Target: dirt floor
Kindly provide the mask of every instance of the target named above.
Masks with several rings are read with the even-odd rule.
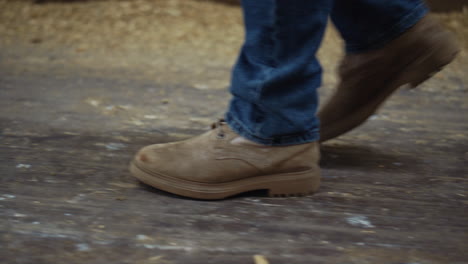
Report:
[[[341,263],[380,263],[399,264],[468,263],[467,245],[468,105],[468,9],[434,15],[455,32],[463,49],[456,61],[416,90],[402,89],[362,127],[323,146],[322,164],[324,179],[321,191],[312,197],[269,199],[260,193],[244,195],[220,202],[205,202],[182,199],[141,185],[128,174],[127,165],[135,151],[143,145],[187,138],[203,131],[222,114],[229,100],[228,91],[230,70],[243,39],[242,17],[237,1],[169,0],[50,1],[0,0],[0,226],[0,260],[5,263]],[[330,26],[319,54],[325,72],[321,96],[326,98],[337,83],[335,69],[342,54],[342,43],[336,31]]]

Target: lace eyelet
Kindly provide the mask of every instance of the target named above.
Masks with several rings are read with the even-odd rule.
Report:
[[[223,133],[218,133],[217,136],[218,139],[224,139],[225,138],[225,134]]]

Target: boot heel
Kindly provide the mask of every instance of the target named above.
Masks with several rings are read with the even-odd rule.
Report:
[[[306,179],[294,180],[277,182],[271,184],[268,190],[268,195],[271,197],[281,197],[298,196],[302,196],[310,194],[316,192],[319,187],[320,183],[320,175],[314,175],[314,176]]]

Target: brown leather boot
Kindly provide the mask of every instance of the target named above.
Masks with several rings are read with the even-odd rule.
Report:
[[[264,189],[269,191],[269,196],[303,195],[314,192],[318,189],[320,181],[318,142],[287,146],[267,146],[258,144],[245,139],[232,131],[226,123],[220,121],[214,125],[212,130],[201,135],[184,141],[162,144],[156,144],[145,147],[138,152],[130,166],[131,173],[142,182],[162,190],[184,196],[199,199],[221,199],[247,191]]]
[[[331,98],[319,112],[318,116],[321,121],[321,142],[334,138],[351,130],[361,124],[378,109],[381,104],[398,88],[403,85],[408,84],[415,87],[430,77],[454,59],[459,50],[454,37],[451,33],[441,27],[435,20],[427,16],[400,36],[387,44],[383,48],[363,53],[347,54],[344,58],[339,68],[339,75],[341,79],[336,91]]]

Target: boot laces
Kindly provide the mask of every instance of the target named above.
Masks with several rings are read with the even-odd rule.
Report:
[[[224,119],[219,119],[218,121],[213,123],[211,126],[212,129],[216,129],[217,131],[217,138],[222,139],[225,137],[225,132],[223,128],[223,127],[226,123]]]

